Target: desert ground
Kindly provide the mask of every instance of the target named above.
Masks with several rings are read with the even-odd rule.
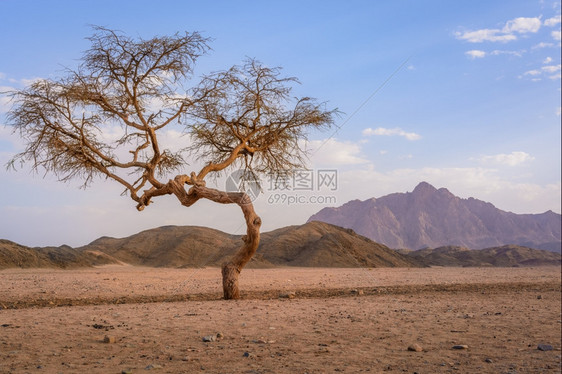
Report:
[[[433,268],[411,269],[398,268],[346,269],[300,268],[246,269],[241,274],[242,300],[222,301],[220,271],[216,268],[194,269],[143,268],[128,266],[108,266],[81,270],[11,269],[0,271],[0,373],[141,373],[152,371],[164,373],[332,373],[336,372],[465,373],[559,373],[561,368],[561,267],[509,268]]]

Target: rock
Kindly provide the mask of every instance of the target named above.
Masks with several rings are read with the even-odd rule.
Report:
[[[451,348],[454,349],[462,350],[464,349],[468,349],[468,345],[455,345]]]
[[[355,289],[351,290],[351,293],[357,295],[363,295],[364,293],[364,291],[362,290]]]
[[[131,374],[133,373],[132,369],[125,369],[121,371],[121,374]]]
[[[548,344],[539,344],[537,347],[538,350],[543,351],[549,351],[553,350],[553,346]]]
[[[292,292],[283,293],[279,295],[279,298],[286,298],[291,299],[295,298],[296,294],[295,292],[291,291]]]
[[[146,365],[145,370],[152,370],[161,369],[162,367],[161,365],[157,364],[151,364],[147,366]]]
[[[250,357],[251,355],[252,354],[246,351],[245,353],[244,351],[243,357]]]
[[[104,343],[112,344],[116,342],[116,338],[113,336],[105,336],[103,340]]]
[[[487,363],[493,363],[493,360],[489,358],[486,358],[485,361]]]
[[[215,335],[208,335],[203,337],[202,340],[204,342],[212,342],[216,341],[217,337],[216,333]]]
[[[542,295],[538,295],[537,298],[538,299],[540,299],[538,300],[542,299]]]
[[[216,338],[219,339],[223,338],[224,336],[222,332],[217,332],[216,334]]]
[[[409,351],[418,352],[422,352],[423,350],[423,349],[419,344],[415,343],[409,346],[408,346],[407,350]]]
[[[258,339],[256,340],[252,340],[252,343],[259,344],[267,344],[267,341],[266,341],[262,339]]]

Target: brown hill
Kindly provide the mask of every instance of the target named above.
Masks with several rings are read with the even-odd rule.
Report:
[[[515,244],[529,247],[560,250],[562,220],[560,215],[551,211],[541,214],[517,214],[500,210],[491,204],[473,198],[463,199],[455,196],[445,188],[437,189],[423,181],[412,192],[390,194],[377,199],[373,198],[365,201],[353,200],[339,207],[323,209],[311,217],[309,221],[317,220],[352,229],[358,233],[392,248],[401,248],[416,249],[428,247],[433,248],[450,245],[479,249]]]
[[[103,237],[98,239],[86,246],[79,249],[84,250],[93,250],[105,253],[128,264],[155,267],[187,267],[218,266],[229,256],[233,254],[239,244],[240,236],[227,234],[223,232],[205,227],[191,226],[166,226],[144,231],[125,238],[115,238]],[[258,259],[252,262],[260,262]]]
[[[416,261],[403,256],[388,248],[359,235],[350,230],[320,222],[312,222],[301,226],[290,226],[262,234],[260,245],[256,254],[248,266],[252,267],[285,266],[349,267],[407,267],[418,266]],[[220,231],[203,227],[189,226],[167,226],[144,231],[126,238],[119,239],[103,237],[80,249],[103,252],[121,261],[135,265],[162,267],[188,267],[219,266],[230,258],[241,244],[241,236],[227,234]]]
[[[68,246],[37,248],[32,248],[20,245],[7,240],[0,239],[0,269],[17,267],[22,268],[68,268],[85,267],[115,263],[117,262],[105,254],[101,253],[94,253],[90,251],[79,251]]]
[[[507,246],[475,250],[452,246],[414,251],[406,250],[395,251],[358,234],[351,230],[320,222],[310,222],[304,225],[286,227],[262,234],[261,245],[248,267],[292,266],[319,267],[405,267],[428,266],[517,266],[560,265],[560,254],[517,246]],[[231,256],[240,245],[242,237],[207,228],[190,226],[167,226],[149,230],[121,239],[103,237],[82,248],[74,249],[67,246],[39,248],[30,248],[5,240],[0,240],[0,269],[9,267],[32,268],[40,267],[61,268],[83,267],[115,263],[123,263],[154,267],[190,267],[219,266]]]
[[[352,230],[320,222],[310,222],[304,225],[286,227],[262,234],[262,240],[257,252],[265,259],[274,264],[279,265],[317,267],[418,267],[419,264],[389,248],[357,234]]]
[[[500,267],[533,266],[556,265],[554,266],[561,266],[561,255],[550,251],[533,249],[525,247],[513,245],[504,245],[506,246],[488,248],[479,250],[471,250],[463,247],[453,246],[448,246],[431,249],[423,249],[415,251],[402,251],[400,252],[414,259],[427,266],[442,266],[475,267],[493,266]]]

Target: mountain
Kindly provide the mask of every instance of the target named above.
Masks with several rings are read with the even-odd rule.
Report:
[[[352,230],[313,220],[305,225],[284,227],[270,232],[262,233],[260,245],[248,267],[296,266],[307,267],[412,267],[435,266],[521,266],[560,265],[560,254],[517,246],[507,246],[475,250],[452,246],[414,251],[403,249],[396,251],[356,233]],[[109,264],[127,264],[151,267],[192,267],[219,266],[230,258],[241,245],[241,236],[228,234],[209,228],[193,226],[164,226],[135,234],[125,238],[102,237],[83,247],[75,249],[68,246],[37,248],[26,247],[6,240],[0,240],[0,269],[13,267],[26,268],[66,268],[87,267]]]
[[[301,226],[290,226],[262,234],[260,244],[256,254],[248,266],[253,267],[286,266],[342,267],[418,267],[418,262],[357,234],[350,230],[320,222],[312,222]],[[102,237],[79,250],[102,252],[120,261],[135,265],[162,267],[186,267],[219,266],[230,258],[241,245],[241,236],[228,234],[210,228],[191,226],[167,226],[144,231],[126,238],[119,239]]]
[[[528,266],[561,265],[561,254],[543,250],[538,250],[520,246],[512,245],[475,250],[471,250],[463,247],[453,246],[448,246],[431,249],[428,248],[415,251],[400,250],[400,252],[418,261],[427,266],[458,266],[467,267],[471,266],[476,267],[494,266],[503,267]]]
[[[387,247],[355,233],[353,230],[343,228],[321,222],[310,222],[304,225],[286,227],[262,234],[261,241],[257,254],[273,264],[278,265],[316,267],[420,267],[417,262],[406,257]]]
[[[517,214],[500,210],[489,203],[472,198],[464,199],[455,196],[445,188],[438,189],[423,181],[412,192],[391,194],[377,199],[373,198],[364,201],[354,200],[336,208],[325,208],[312,216],[308,221],[321,221],[352,229],[359,234],[392,248],[418,249],[427,247],[434,248],[442,246],[459,246],[476,249],[494,247],[510,244],[560,251],[562,216],[551,211],[541,214]]]
[[[117,238],[102,237],[79,249],[83,251],[97,251],[105,253],[123,262],[133,265],[156,267],[189,267],[212,266],[220,265],[225,258],[233,254],[240,242],[240,236],[232,235],[216,230],[204,227],[192,226],[165,226],[158,228],[146,230],[125,238]]]
[[[68,246],[37,248],[26,247],[10,241],[0,239],[0,269],[17,267],[20,268],[71,268],[92,266],[116,263],[119,262],[103,253],[98,253],[91,251],[79,251]]]

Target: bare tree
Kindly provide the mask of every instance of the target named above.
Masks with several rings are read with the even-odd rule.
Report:
[[[241,168],[248,177],[263,173],[278,173],[302,166],[305,153],[301,140],[306,137],[308,129],[332,125],[335,112],[310,98],[294,98],[289,95],[295,78],[282,77],[279,68],[269,68],[252,59],[230,69],[204,76],[199,83],[188,89],[183,87],[191,78],[196,59],[208,51],[208,40],[196,32],[136,40],[112,30],[98,27],[90,38],[91,48],[85,52],[77,70],[66,70],[65,77],[57,80],[40,79],[21,91],[10,92],[15,103],[8,115],[8,121],[26,142],[26,149],[11,160],[11,164],[30,162],[33,168],[53,173],[62,181],[80,179],[86,188],[97,176],[114,180],[122,185],[140,212],[158,196],[175,195],[182,205],[189,207],[203,198],[222,204],[238,204],[241,208],[248,228],[241,248],[222,269],[224,297],[229,300],[239,298],[238,275],[259,246],[261,218],[255,213],[250,197],[245,193],[220,191],[206,186],[206,176],[237,167]],[[187,135],[185,148],[173,150],[161,143],[164,128],[180,125]],[[189,159],[201,160],[204,166],[197,172],[181,174]]]

